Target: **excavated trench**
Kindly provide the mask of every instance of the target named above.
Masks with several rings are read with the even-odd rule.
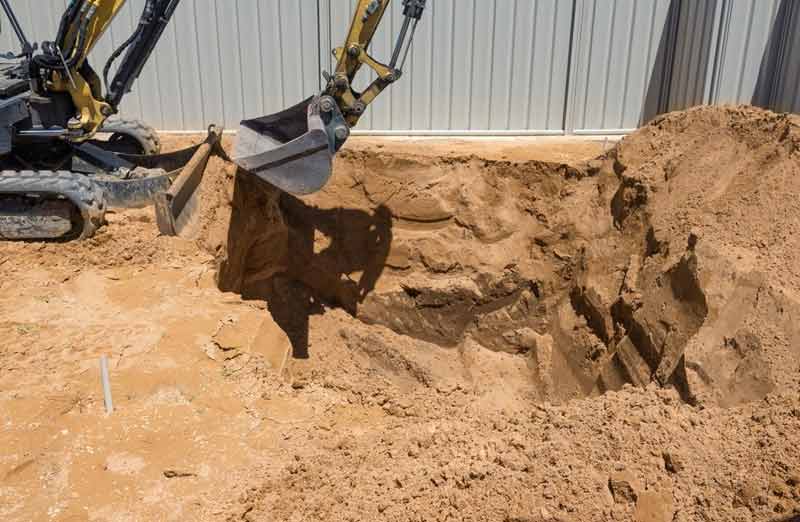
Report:
[[[320,193],[302,200],[278,193],[245,176],[230,177],[229,197],[210,222],[226,216],[215,248],[219,261],[219,288],[266,301],[273,316],[290,337],[296,358],[308,357],[309,317],[332,307],[341,308],[385,343],[399,336],[450,350],[456,359],[467,345],[525,360],[539,399],[557,401],[620,389],[624,384],[674,386],[687,402],[729,405],[762,397],[773,388],[791,380],[796,368],[781,365],[797,358],[797,329],[788,318],[797,311],[797,281],[784,244],[774,253],[759,247],[781,228],[793,230],[800,175],[798,124],[791,118],[753,109],[697,109],[661,118],[625,140],[605,156],[581,165],[497,161],[471,156],[433,159],[378,151],[346,151],[338,156],[333,184]],[[764,183],[780,184],[785,192],[768,196],[761,188]]]

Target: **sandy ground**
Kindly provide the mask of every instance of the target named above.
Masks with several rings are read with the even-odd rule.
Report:
[[[798,248],[800,185],[800,131],[795,119],[745,108],[692,110],[661,119],[605,153],[603,142],[495,141],[481,142],[358,138],[338,157],[334,179],[322,193],[301,200],[276,193],[214,158],[200,196],[201,213],[188,238],[159,237],[151,209],[114,212],[96,238],[75,244],[0,244],[0,519],[11,521],[287,520],[685,521],[704,520],[771,521],[800,513],[800,360]],[[115,412],[106,416],[99,377],[99,356],[109,356]]]

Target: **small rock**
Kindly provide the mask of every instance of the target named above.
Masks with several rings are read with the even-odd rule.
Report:
[[[700,233],[696,230],[691,230],[688,238],[687,245],[689,250],[694,250],[700,238]]]
[[[170,469],[163,471],[163,476],[170,479],[175,478],[181,478],[194,477],[198,476],[195,473],[183,471],[173,470]]]
[[[679,456],[674,453],[668,452],[663,452],[664,465],[665,469],[671,473],[680,473],[684,468],[683,459]]]
[[[636,501],[638,497],[638,492],[641,488],[640,484],[633,475],[632,473],[625,471],[613,473],[609,479],[608,486],[616,503],[631,503]]]
[[[558,249],[559,248],[555,248],[553,249],[553,253],[557,259],[564,261],[571,261],[573,257],[569,254]]]

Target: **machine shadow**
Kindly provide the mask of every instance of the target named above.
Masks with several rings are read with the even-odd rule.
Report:
[[[288,227],[288,262],[285,272],[279,273],[265,281],[264,294],[273,318],[286,332],[292,342],[294,358],[309,358],[309,317],[323,312],[323,305],[340,307],[352,315],[358,314],[358,307],[373,290],[384,269],[392,241],[392,219],[388,208],[380,206],[369,212],[363,210],[346,208],[322,209],[308,205],[299,199],[284,193],[279,203]]]
[[[244,299],[264,300],[274,320],[287,334],[292,344],[294,358],[309,358],[309,320],[312,315],[323,313],[325,306],[342,308],[351,315],[358,314],[358,307],[373,290],[385,267],[392,243],[392,217],[388,207],[380,206],[370,210],[347,208],[319,208],[285,193],[277,194],[274,189],[261,182],[237,175],[225,260],[219,266],[218,283],[221,290],[239,293]]]

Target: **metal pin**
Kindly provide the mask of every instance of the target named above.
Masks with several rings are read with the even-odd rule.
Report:
[[[101,379],[103,390],[106,412],[109,416],[113,411],[113,404],[111,392],[107,357],[105,355],[100,358]]]

